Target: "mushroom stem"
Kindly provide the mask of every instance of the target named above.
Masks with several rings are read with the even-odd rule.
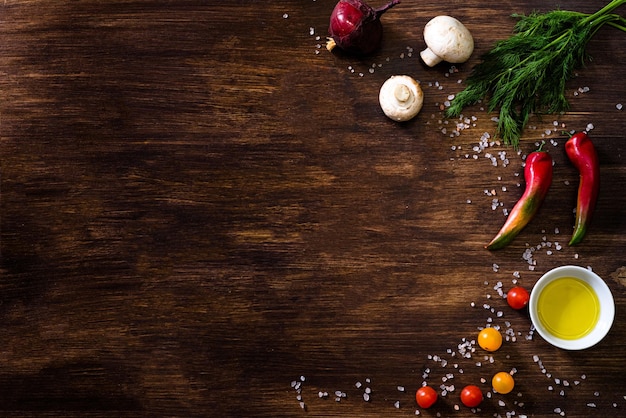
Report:
[[[430,48],[427,48],[420,52],[420,55],[422,59],[427,66],[432,67],[436,65],[442,61],[442,58],[434,53]]]
[[[394,91],[394,95],[397,101],[401,103],[407,102],[410,98],[411,96],[411,92],[409,88],[404,84],[398,84],[395,89]]]

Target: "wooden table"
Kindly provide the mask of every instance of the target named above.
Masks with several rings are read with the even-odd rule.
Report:
[[[588,46],[593,59],[567,86],[570,112],[531,119],[519,152],[496,141],[493,116],[478,106],[466,110],[463,120],[446,120],[441,111],[494,41],[509,36],[515,21],[510,14],[564,8],[593,13],[604,1],[538,1],[491,3],[474,0],[446,3],[405,1],[384,15],[385,37],[381,50],[364,60],[326,51],[323,44],[334,0],[288,0],[275,2],[85,1],[6,1],[0,5],[0,143],[1,149],[0,416],[295,416],[415,416],[415,390],[425,382],[438,389],[441,398],[433,409],[419,411],[422,416],[550,416],[605,417],[626,415],[625,235],[625,114],[626,34],[604,27]],[[511,310],[500,295],[517,282],[529,288],[548,270],[566,263],[591,268],[607,281],[616,301],[617,318],[608,336],[591,350],[565,351],[551,346],[532,330],[528,314]],[[538,215],[509,247],[493,253],[483,249],[523,191],[522,159],[543,141],[554,160],[554,184]],[[596,215],[582,245],[568,247],[579,176],[565,155],[563,130],[588,129],[600,155],[602,184]],[[419,59],[424,24],[437,14],[453,14],[471,29],[477,46],[469,63],[426,68]],[[425,95],[424,108],[415,120],[401,125],[384,117],[376,98],[381,84],[393,74],[409,74],[420,81]],[[472,343],[480,327],[499,326],[508,336],[501,349],[490,355]],[[478,384],[489,396],[475,412],[461,405],[458,394],[466,384]],[[514,391],[506,396],[489,393],[492,374],[516,369]]]

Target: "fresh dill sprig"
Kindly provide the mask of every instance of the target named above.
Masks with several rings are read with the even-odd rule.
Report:
[[[525,15],[513,14],[518,20],[514,28],[514,35],[507,39],[496,42],[493,48],[482,56],[482,61],[474,67],[466,82],[466,88],[455,96],[445,113],[447,117],[458,117],[464,108],[477,103],[482,99],[486,99],[489,113],[499,108],[496,134],[506,143],[517,147],[524,128],[531,114],[556,113],[567,110],[569,105],[565,95],[566,82],[573,77],[575,69],[582,67],[589,57],[586,51],[586,44],[605,23],[626,33],[626,18],[612,12],[617,7],[626,4],[626,0],[613,0],[594,14],[562,10]]]

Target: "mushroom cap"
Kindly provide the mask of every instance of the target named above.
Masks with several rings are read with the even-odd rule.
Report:
[[[453,17],[444,15],[440,15],[433,18],[425,25],[423,34],[424,40],[428,48],[421,53],[421,55],[427,65],[432,66],[443,60],[452,63],[461,63],[467,61],[473,52],[474,48],[474,43],[472,35],[466,27],[458,20]],[[432,55],[439,57],[437,61]],[[432,61],[436,61],[431,65]]]
[[[379,102],[382,109],[386,116],[398,122],[408,121],[417,115],[421,109],[423,104],[423,92],[419,83],[411,77],[406,75],[395,75],[386,80],[381,87],[379,94]]]

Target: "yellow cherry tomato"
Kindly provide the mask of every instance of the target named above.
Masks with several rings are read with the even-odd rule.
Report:
[[[492,379],[492,386],[494,390],[498,393],[503,394],[507,394],[513,390],[514,386],[514,380],[511,374],[506,372],[499,372],[494,375]]]
[[[478,342],[479,346],[485,350],[490,352],[498,350],[502,344],[502,337],[499,331],[491,327],[487,327],[480,331],[478,337]]]

